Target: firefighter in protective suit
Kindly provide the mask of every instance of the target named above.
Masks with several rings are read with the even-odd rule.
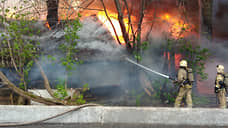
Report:
[[[217,65],[217,73],[215,81],[215,86],[214,90],[218,98],[219,102],[219,107],[222,108],[226,108],[226,88],[225,79],[226,75],[225,77],[224,66],[222,65]]]
[[[174,107],[180,107],[181,102],[184,96],[186,96],[186,99],[187,107],[192,108],[192,95],[191,97],[192,89],[192,85],[194,81],[193,72],[192,74],[192,69],[187,67],[187,65],[188,65],[186,60],[181,60],[180,63],[180,65],[177,76],[177,81],[179,88],[178,94],[176,98]]]

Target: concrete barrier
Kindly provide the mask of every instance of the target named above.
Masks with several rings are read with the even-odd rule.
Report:
[[[110,127],[127,128],[141,128],[148,127],[153,128],[187,127],[185,128],[200,127],[209,127],[213,128],[218,127],[228,127],[228,109],[206,108],[175,108],[157,107],[159,108],[151,107],[109,107],[98,106],[94,107],[88,107],[80,109],[76,111],[71,112],[53,119],[48,120],[32,126],[33,127],[58,127],[62,126],[71,128],[76,126],[80,128],[91,128],[102,127],[106,128]],[[20,106],[0,105],[0,123],[20,123],[34,121],[44,119],[74,108],[76,106]],[[25,127],[30,127],[28,126],[22,126]]]

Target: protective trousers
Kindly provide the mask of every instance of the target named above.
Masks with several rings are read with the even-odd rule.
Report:
[[[226,92],[225,88],[223,88],[218,92],[217,97],[218,95],[219,104],[219,108],[226,108]]]
[[[180,107],[180,105],[184,96],[186,95],[186,99],[187,107],[192,108],[192,99],[191,95],[192,91],[192,88],[188,88],[180,87],[179,90],[178,94],[176,98],[174,107]]]

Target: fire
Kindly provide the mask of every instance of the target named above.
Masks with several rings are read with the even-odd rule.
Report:
[[[160,17],[162,20],[167,22],[169,26],[169,28],[168,30],[173,38],[177,39],[184,36],[184,32],[185,32],[189,31],[190,25],[190,24],[185,23],[184,20],[181,19],[170,15],[171,14],[166,13],[160,16]],[[123,36],[118,19],[118,14],[116,13],[108,13],[109,16],[115,29],[119,39],[122,44],[124,44],[124,40]],[[115,40],[117,40],[115,33],[111,24],[107,18],[105,12],[101,11],[97,13],[99,20],[106,26]],[[128,22],[128,18],[125,18],[123,19],[125,24],[126,30],[128,30],[129,35],[131,35],[132,34],[130,29],[129,26]],[[131,17],[132,19],[132,21],[136,21],[136,19],[135,17]]]
[[[162,19],[170,20],[170,15],[168,14],[164,14],[166,15],[162,16]]]
[[[170,70],[170,52],[164,52],[163,54],[164,60],[165,58],[168,62],[168,67]]]
[[[124,41],[123,35],[122,33],[118,19],[118,14],[113,13],[109,13],[108,16],[109,16],[111,20],[113,25],[114,25],[115,29],[121,44],[125,44]],[[114,38],[116,41],[117,39],[117,38],[115,34],[114,30],[111,24],[107,18],[105,12],[102,11],[97,14],[100,21],[107,27],[111,34]],[[128,30],[129,35],[131,35],[131,31],[129,27],[128,20],[128,18],[124,18],[123,20],[125,24],[126,30]]]
[[[174,56],[175,69],[178,69],[180,60],[181,60],[182,56],[183,55],[179,54],[175,53]],[[166,59],[168,62],[168,68],[170,68],[170,55],[171,57],[170,52],[163,52],[163,56],[165,60]]]
[[[178,69],[181,58],[182,60],[182,55],[180,54],[176,54],[174,55],[175,59],[175,68]]]
[[[47,20],[44,25],[50,30],[51,30],[51,28]]]
[[[177,17],[173,17],[169,14],[167,13],[163,15],[162,14],[161,19],[167,22],[170,26],[169,30],[168,30],[171,34],[172,37],[176,39],[177,39],[184,36],[183,33],[183,32],[188,31],[188,30],[190,26],[190,25],[186,23],[181,19],[175,18]]]

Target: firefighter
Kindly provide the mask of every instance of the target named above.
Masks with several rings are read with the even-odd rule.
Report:
[[[217,73],[215,81],[215,85],[214,90],[218,98],[219,102],[219,108],[226,108],[226,85],[225,83],[226,75],[224,71],[224,66],[222,65],[217,65],[216,70],[217,68]]]
[[[186,60],[181,60],[179,66],[177,77],[177,82],[179,87],[178,92],[178,94],[176,98],[174,107],[180,107],[181,102],[184,96],[186,96],[186,99],[187,107],[192,108],[192,95],[191,97],[192,89],[192,85],[194,81],[193,72],[192,74],[192,69],[187,67],[189,66],[188,65]]]

